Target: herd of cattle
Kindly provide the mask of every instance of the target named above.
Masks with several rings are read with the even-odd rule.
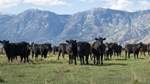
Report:
[[[76,40],[66,40],[66,43],[60,43],[59,46],[53,46],[53,48],[52,49],[51,44],[47,43],[43,44],[38,44],[25,42],[11,43],[7,40],[0,41],[1,45],[2,44],[9,62],[13,62],[17,57],[18,56],[20,56],[21,60],[21,62],[29,62],[29,56],[31,53],[33,59],[34,58],[38,59],[38,55],[41,55],[42,58],[47,58],[47,56],[48,52],[52,52],[53,50],[53,53],[58,52],[58,61],[60,56],[62,53],[63,59],[65,54],[68,54],[69,58],[69,64],[70,64],[74,63],[76,66],[76,60],[78,56],[80,59],[80,63],[81,65],[87,63],[85,64],[89,64],[88,59],[89,61],[89,56],[93,57],[94,59],[94,64],[100,65],[98,64],[101,64],[102,66],[104,57],[105,56],[109,59],[111,59],[113,54],[118,56],[120,55],[121,57],[121,51],[124,49],[125,53],[125,59],[127,59],[127,55],[129,60],[130,58],[130,53],[133,53],[135,59],[138,59],[138,55],[140,51],[144,53],[144,56],[147,50],[150,55],[150,44],[144,45],[146,44],[140,43],[142,42],[135,44],[126,44],[124,48],[116,43],[103,43],[103,41],[107,39],[100,37],[99,38],[95,38],[95,42],[94,43],[84,42],[86,41],[81,41],[77,42]]]

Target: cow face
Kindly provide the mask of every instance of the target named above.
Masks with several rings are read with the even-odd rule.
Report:
[[[98,37],[100,38],[95,38],[95,39],[99,44],[103,44],[103,40],[106,40],[106,38]]]
[[[138,45],[139,48],[142,48],[144,45],[141,41]]]
[[[5,40],[1,41],[0,44],[1,42],[4,48],[8,47],[9,43],[9,41]]]
[[[66,40],[67,43],[72,45],[74,46],[78,45],[77,44],[76,40],[71,40],[73,39],[69,40]]]
[[[46,43],[47,48],[51,53],[52,49],[51,44],[50,43]]]

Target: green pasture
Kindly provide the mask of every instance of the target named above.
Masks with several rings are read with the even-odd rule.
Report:
[[[139,56],[139,59],[135,60],[132,55],[130,60],[124,60],[124,56],[119,57],[115,57],[114,56],[112,60],[104,60],[104,65],[98,65],[98,66],[93,64],[93,60],[89,60],[91,64],[87,65],[80,65],[79,59],[77,62],[77,65],[71,64],[70,66],[68,63],[68,56],[66,55],[64,60],[61,56],[59,61],[58,59],[57,61],[57,56],[51,55],[46,59],[42,59],[39,57],[40,58],[36,60],[30,58],[30,62],[28,63],[20,63],[19,60],[12,63],[8,63],[5,55],[0,55],[0,84],[150,84],[150,57]]]

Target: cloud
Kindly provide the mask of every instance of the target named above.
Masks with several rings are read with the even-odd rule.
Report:
[[[94,0],[81,0],[79,1],[88,2],[94,2]]]
[[[106,0],[104,1],[106,5],[105,4],[105,8],[109,8],[119,10],[123,10],[131,12],[134,11],[143,10],[150,9],[150,1],[142,0],[144,1],[132,0]]]
[[[141,4],[140,9],[147,10],[145,9],[150,9],[150,2],[146,1],[140,1],[139,4]]]
[[[132,11],[134,10],[134,3],[130,0],[105,0],[106,4],[107,2],[106,7],[109,8],[119,10]]]
[[[44,6],[48,6],[61,5],[72,5],[68,3],[63,0],[24,0],[23,3],[25,3],[37,5]]]
[[[18,5],[21,1],[22,0],[1,0],[0,3],[0,9],[2,9],[14,6]]]

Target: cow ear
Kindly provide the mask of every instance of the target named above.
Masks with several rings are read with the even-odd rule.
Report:
[[[95,38],[95,40],[98,40],[98,38]]]
[[[70,41],[66,40],[67,43],[70,43],[68,42]]]
[[[106,38],[103,38],[103,40],[106,40]]]
[[[1,41],[0,41],[1,44],[3,42]]]
[[[6,40],[7,43],[9,43],[9,40]]]

